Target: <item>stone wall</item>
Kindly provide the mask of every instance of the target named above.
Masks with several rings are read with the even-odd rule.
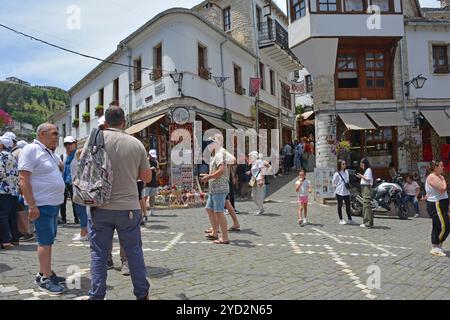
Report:
[[[441,8],[444,9],[450,9],[450,0],[440,0],[441,4]],[[449,12],[450,14],[450,11]]]
[[[426,18],[437,19],[450,19],[450,7],[449,8],[440,10],[438,9],[428,10],[424,10],[424,15]],[[450,1],[449,0],[449,4],[450,6]]]
[[[415,8],[415,1],[413,0],[402,0],[403,14],[407,17],[416,17],[417,15]]]
[[[231,15],[231,29],[228,33],[232,38],[251,49],[253,51],[255,51],[255,36],[253,30],[253,20],[252,1],[248,0],[218,0],[214,1],[210,1],[212,5],[194,8],[211,22],[218,26],[219,28],[223,29],[223,9],[230,7]]]
[[[316,135],[316,167],[321,168],[336,168],[337,158],[332,152],[332,143],[337,139],[336,124],[335,102],[334,81],[334,76],[332,75],[314,77],[314,84],[313,95],[315,99],[315,103],[316,119],[315,123]]]
[[[210,3],[210,4],[205,7],[199,8],[199,13],[201,13],[207,20],[220,28],[223,28],[223,13],[222,9],[218,5],[213,2]]]
[[[404,82],[409,80],[408,64],[407,45],[407,41],[405,37],[399,41],[396,52],[395,57],[394,63],[393,84],[393,96],[395,100],[402,102],[404,93]],[[403,81],[402,82],[401,64],[401,60],[403,60]],[[402,50],[400,49],[402,45]]]

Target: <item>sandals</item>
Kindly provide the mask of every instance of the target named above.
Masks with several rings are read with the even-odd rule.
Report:
[[[0,248],[4,250],[10,250],[14,249],[14,245],[10,243],[8,244],[0,244]]]
[[[227,230],[230,232],[240,232],[241,230],[241,229],[237,227],[233,227]]]
[[[216,244],[229,245],[230,243],[230,241],[228,241],[218,240],[220,239],[216,240],[215,239],[214,244]]]
[[[219,239],[218,237],[211,235],[213,234],[208,234],[207,236],[206,234],[206,239],[209,240],[214,241]]]
[[[213,232],[212,228],[205,230],[204,233],[209,234],[211,234]],[[217,232],[220,233],[220,231]]]

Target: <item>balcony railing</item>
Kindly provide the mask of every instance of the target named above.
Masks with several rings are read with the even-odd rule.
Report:
[[[259,41],[260,45],[265,42],[273,41],[282,47],[288,49],[289,47],[289,42],[288,31],[283,28],[276,20],[269,21],[263,22],[259,25],[258,31],[259,37]]]

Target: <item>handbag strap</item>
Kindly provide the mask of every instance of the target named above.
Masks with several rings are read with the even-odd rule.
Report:
[[[350,183],[345,181],[345,180],[339,171],[338,172],[338,173],[341,178],[345,184],[348,183]]]
[[[256,181],[258,177],[262,170],[262,168],[260,168],[255,178]]]

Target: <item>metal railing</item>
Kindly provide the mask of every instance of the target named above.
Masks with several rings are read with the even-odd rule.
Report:
[[[263,42],[274,41],[283,48],[289,48],[289,44],[288,31],[281,26],[275,19],[271,21],[267,21],[263,22],[259,25],[258,32],[260,45]]]

